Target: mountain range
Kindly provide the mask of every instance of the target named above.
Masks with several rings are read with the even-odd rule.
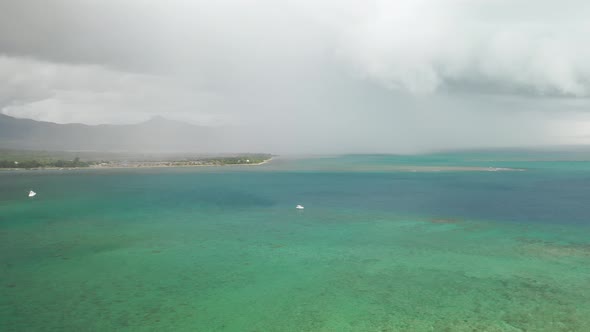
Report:
[[[0,114],[0,148],[36,150],[73,151],[104,151],[123,152],[134,151],[157,152],[209,152],[223,150],[222,147],[231,146],[231,142],[226,141],[223,128],[215,128],[198,126],[168,119],[158,116],[142,123],[123,125],[109,125],[63,124],[16,118]]]

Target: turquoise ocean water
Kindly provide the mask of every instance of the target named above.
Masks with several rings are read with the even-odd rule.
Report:
[[[381,155],[298,159],[279,158],[264,166],[52,171],[0,171],[0,331],[590,331],[590,163],[584,154],[498,153],[487,152],[406,157]],[[525,171],[488,171],[487,167],[519,168]],[[31,188],[39,194],[33,200],[26,197]],[[306,206],[304,211],[294,209],[298,203]]]

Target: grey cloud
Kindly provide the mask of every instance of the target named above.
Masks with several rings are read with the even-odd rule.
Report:
[[[563,132],[575,127],[579,136],[590,124],[584,114],[590,104],[590,48],[585,42],[589,29],[590,6],[583,1],[558,2],[523,0],[516,6],[513,1],[463,0],[419,1],[351,0],[164,1],[146,0],[44,0],[0,1],[0,110],[4,114],[58,122],[123,123],[142,121],[156,114],[204,125],[236,127],[236,148],[294,152],[422,151],[450,147],[500,146],[568,143]]]
[[[0,99],[3,112],[8,115],[62,123],[72,122],[95,123],[113,122],[117,123],[144,120],[148,117],[172,110],[174,114],[202,110],[191,117],[206,124],[215,124],[216,118],[224,116],[212,114],[221,102],[218,96],[204,90],[196,91],[169,78],[144,74],[117,71],[98,65],[75,65],[59,64],[31,59],[0,56]]]
[[[24,0],[1,3],[0,8],[0,48],[7,54],[32,56],[55,62],[78,63],[95,63],[129,70],[205,78],[208,84],[228,85],[237,77],[250,77],[262,69],[279,70],[285,65],[308,65],[310,61],[343,61],[360,75],[373,79],[390,88],[406,90],[413,93],[431,93],[451,82],[481,82],[487,86],[499,86],[502,93],[508,90],[530,91],[540,94],[559,94],[573,96],[588,96],[590,80],[590,49],[585,41],[590,31],[590,4],[584,1],[557,2],[524,0],[517,5],[510,1],[470,1],[460,0],[424,1],[389,1],[383,0],[361,1],[244,1],[230,0],[193,2],[176,0],[170,2],[129,0],[125,1],[65,0],[39,1]]]
[[[532,91],[539,95],[549,94],[583,97],[590,95],[590,49],[584,41],[590,32],[590,24],[587,18],[590,13],[590,5],[583,1],[571,1],[566,4],[560,2],[520,1],[516,4],[511,1],[462,1],[458,0],[428,1],[390,1],[378,0],[372,11],[363,14],[359,22],[351,27],[344,21],[337,29],[343,32],[342,53],[356,64],[360,72],[393,88],[402,88],[417,93],[432,92],[449,82],[477,82],[491,87],[496,86],[503,90]]]

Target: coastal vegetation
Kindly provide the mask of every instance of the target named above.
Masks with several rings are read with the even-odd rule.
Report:
[[[264,154],[253,154],[251,155],[241,155],[230,157],[222,157],[206,158],[199,160],[205,163],[219,165],[224,165],[247,164],[258,164],[266,161],[270,159],[272,155]]]
[[[202,155],[180,154],[139,154],[87,152],[63,152],[16,150],[0,150],[0,169],[27,169],[50,168],[76,168],[91,167],[95,168],[122,167],[168,167],[191,166],[213,166],[236,165],[256,165],[269,160],[273,156],[269,154],[245,154],[223,155]]]
[[[35,160],[37,159],[29,160],[17,160],[13,161],[7,160],[0,160],[0,168],[22,168],[26,169],[35,168],[69,168],[84,167],[88,167],[92,164],[81,160],[77,157],[72,160]]]

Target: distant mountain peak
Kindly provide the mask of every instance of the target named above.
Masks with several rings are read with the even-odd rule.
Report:
[[[171,120],[160,115],[157,115],[153,116],[147,120],[142,123],[151,123],[168,122],[177,122],[172,120]]]

